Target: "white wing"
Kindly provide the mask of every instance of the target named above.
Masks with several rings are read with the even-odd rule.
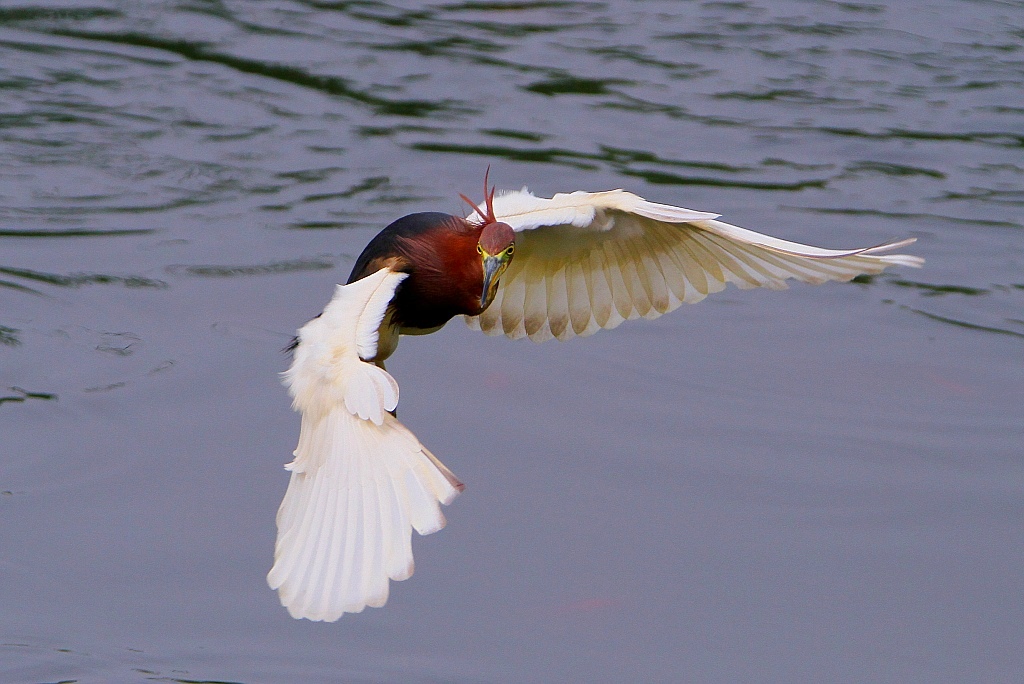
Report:
[[[360,612],[365,606],[382,607],[389,595],[389,579],[404,580],[413,574],[411,529],[425,535],[440,530],[446,523],[438,503],[449,504],[463,486],[390,412],[398,403],[398,384],[385,370],[362,360],[376,356],[378,328],[396,288],[407,275],[383,269],[354,283],[339,287],[322,315],[299,330],[299,343],[285,381],[303,418],[294,461],[285,467],[293,473],[277,517],[278,532],[274,565],[266,578],[294,618],[335,621],[345,612]]]
[[[504,334],[514,339],[527,336],[536,341],[584,336],[638,317],[655,318],[676,308],[682,303],[695,303],[731,282],[741,288],[766,287],[783,290],[789,277],[808,283],[849,280],[860,274],[875,274],[892,265],[920,266],[924,261],[915,256],[882,254],[914,242],[913,238],[864,249],[830,250],[782,240],[714,220],[718,215],[650,202],[623,190],[594,193],[557,194],[550,199],[536,197],[524,190],[494,197],[493,205],[496,217],[517,231],[515,257],[502,277],[494,302],[479,317],[466,317],[470,327],[495,335]]]

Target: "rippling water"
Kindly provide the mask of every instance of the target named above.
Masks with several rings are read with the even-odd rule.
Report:
[[[139,3],[124,1],[0,5],[0,597],[0,680],[13,682],[218,681],[246,682],[381,681],[951,682],[1021,681],[1024,447],[1024,5],[996,0],[914,3],[819,0],[767,2],[192,2]],[[448,529],[416,543],[418,574],[393,588],[390,605],[328,625],[292,621],[263,582],[298,422],[275,375],[288,363],[279,351],[300,324],[319,311],[369,237],[392,219],[415,210],[460,211],[458,192],[478,196],[486,166],[499,187],[551,192],[624,187],[655,200],[721,213],[732,223],[821,246],[854,247],[910,235],[927,264],[855,284],[795,288],[784,293],[725,291],[696,307],[564,345],[486,339],[454,323],[441,334],[405,341],[390,367],[403,387],[402,419],[470,486],[450,509]]]

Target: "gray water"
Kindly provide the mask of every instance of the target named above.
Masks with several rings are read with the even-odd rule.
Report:
[[[1024,682],[1024,4],[1010,1],[466,2],[193,1],[73,0],[0,6],[0,682],[900,682]],[[538,194],[623,187],[654,200],[720,213],[731,223],[820,246],[849,248],[912,235],[927,265],[859,282],[773,292],[728,290],[665,317],[562,344],[486,338],[455,321],[437,335],[404,340],[388,367],[402,385],[401,419],[469,486],[447,511],[449,527],[415,543],[417,573],[392,587],[390,604],[327,625],[291,620],[264,583],[298,423],[277,375],[289,361],[280,351],[297,328],[320,310],[367,240],[390,220],[417,210],[463,211],[457,193],[479,197],[486,166],[500,189],[527,186]]]

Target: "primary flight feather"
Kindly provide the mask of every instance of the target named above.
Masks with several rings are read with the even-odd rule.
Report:
[[[832,250],[782,240],[718,221],[718,215],[652,202],[622,190],[593,193],[575,192],[542,199],[527,192],[488,193],[485,179],[485,200],[469,219],[441,213],[416,213],[395,221],[374,237],[357,259],[347,284],[340,285],[322,314],[300,328],[286,381],[301,419],[299,442],[290,465],[291,479],[277,516],[278,536],[268,582],[293,617],[328,621],[387,602],[389,581],[407,579],[413,571],[410,533],[431,534],[446,524],[439,504],[449,504],[464,486],[395,416],[399,386],[383,366],[402,335],[434,332],[454,316],[463,315],[470,326],[490,334],[541,341],[585,336],[635,318],[655,318],[685,303],[694,303],[732,283],[741,288],[784,288],[789,278],[809,283],[847,280],[897,265],[918,267],[923,259],[889,252],[914,242],[913,238],[862,249]]]

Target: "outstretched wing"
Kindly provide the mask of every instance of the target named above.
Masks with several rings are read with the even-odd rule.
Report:
[[[396,288],[406,275],[385,268],[349,285],[339,286],[323,314],[300,329],[292,365],[284,375],[296,408],[302,414],[300,435],[294,461],[285,467],[293,474],[277,516],[278,534],[273,567],[266,578],[294,618],[334,621],[346,612],[359,612],[366,606],[382,607],[389,595],[389,579],[404,580],[413,574],[411,529],[423,535],[440,530],[446,523],[438,503],[449,504],[464,486],[390,413],[398,403],[398,384],[385,370],[363,360],[376,356],[379,328]]]
[[[913,238],[862,249],[829,250],[778,239],[715,220],[718,215],[655,203],[621,190],[593,193],[557,194],[550,199],[536,197],[525,190],[496,196],[493,201],[495,216],[516,230],[516,254],[503,276],[495,300],[481,316],[466,318],[470,326],[490,334],[539,341],[589,335],[635,318],[655,318],[676,308],[682,303],[695,303],[731,282],[741,288],[766,287],[783,290],[789,277],[804,282],[847,281],[860,274],[875,274],[892,265],[919,266],[924,262],[919,257],[884,253],[915,242]]]

